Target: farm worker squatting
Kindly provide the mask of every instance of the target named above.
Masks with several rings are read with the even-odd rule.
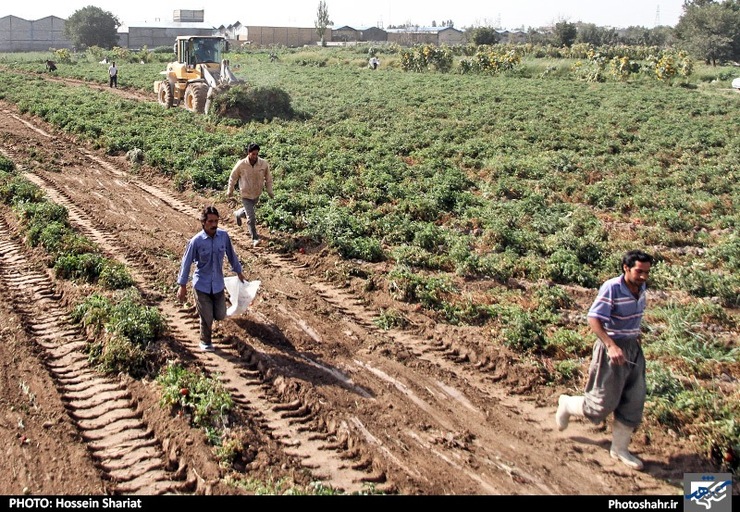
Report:
[[[260,146],[255,143],[250,143],[247,147],[247,157],[236,162],[230,174],[227,187],[227,197],[231,196],[237,183],[239,188],[243,207],[235,212],[236,223],[241,226],[242,218],[246,218],[253,245],[255,248],[259,243],[259,237],[256,226],[255,209],[260,196],[265,188],[270,198],[274,198],[272,177],[269,163],[259,156]]]
[[[227,310],[225,296],[225,285],[223,273],[223,261],[225,256],[241,282],[246,281],[241,264],[233,247],[229,234],[224,230],[218,228],[219,213],[214,206],[205,206],[201,214],[200,219],[203,229],[191,238],[186,247],[177,280],[179,287],[176,299],[183,303],[187,296],[187,285],[192,264],[195,263],[196,267],[193,276],[193,286],[196,297],[196,304],[200,319],[200,349],[207,351],[213,350],[212,339],[212,327],[214,320],[223,320],[226,316]]]
[[[612,432],[613,437],[610,452],[611,457],[619,460],[631,468],[638,470],[643,469],[643,462],[628,451],[628,446],[635,428],[641,423],[646,395],[645,360],[640,342],[640,325],[646,305],[646,284],[654,258],[648,254],[637,249],[626,253],[622,259],[622,275],[610,279],[602,284],[587,316],[589,325],[597,338],[594,346],[584,395],[578,396],[560,395],[555,420],[558,430],[566,430],[571,416],[582,416],[597,424],[605,420],[610,413],[614,413]]]

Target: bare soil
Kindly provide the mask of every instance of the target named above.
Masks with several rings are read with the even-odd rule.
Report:
[[[167,181],[144,168],[133,168],[125,156],[107,156],[0,101],[0,151],[56,202],[68,208],[71,224],[130,269],[141,292],[168,319],[168,335],[152,349],[157,362],[180,361],[219,377],[238,403],[229,433],[244,444],[235,465],[223,467],[203,432],[159,405],[161,390],[153,380],[98,375],[83,355],[86,335],[68,320],[68,312],[93,288],[54,278],[41,253],[23,243],[13,211],[0,206],[0,281],[5,292],[0,305],[0,442],[5,454],[0,460],[0,494],[252,494],[256,490],[227,484],[238,478],[276,484],[284,477],[302,486],[314,481],[347,493],[374,491],[393,494],[512,495],[629,494],[640,495],[681,495],[683,473],[713,471],[697,448],[663,431],[638,431],[630,448],[645,461],[645,471],[634,471],[609,457],[610,427],[574,420],[564,433],[553,427],[558,394],[580,390],[546,386],[537,369],[507,350],[489,345],[481,328],[445,326],[407,304],[396,302],[371,277],[380,265],[339,261],[320,247],[288,254],[278,251],[274,233],[260,226],[264,246],[252,249],[247,231],[233,223],[234,204],[216,204],[222,214],[222,226],[231,233],[249,279],[263,282],[257,297],[245,314],[217,323],[216,352],[203,354],[198,348],[198,326],[194,308],[176,302],[175,278],[186,242],[199,228],[198,211],[212,200],[191,192],[180,193]],[[373,321],[391,305],[412,320],[405,330],[381,330]],[[574,291],[581,313],[592,301],[592,290]]]

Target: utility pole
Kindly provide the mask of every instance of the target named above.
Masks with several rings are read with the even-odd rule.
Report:
[[[660,7],[659,4],[656,8],[656,15],[655,17],[654,28],[660,26]]]

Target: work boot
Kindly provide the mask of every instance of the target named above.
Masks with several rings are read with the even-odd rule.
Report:
[[[613,426],[613,438],[610,450],[611,457],[619,460],[632,469],[639,470],[643,470],[643,462],[628,451],[628,448],[634,428],[628,426],[614,419]]]
[[[570,416],[583,416],[583,412],[584,396],[571,396],[563,394],[559,398],[557,411],[555,416],[555,420],[558,430],[563,431],[568,427]]]

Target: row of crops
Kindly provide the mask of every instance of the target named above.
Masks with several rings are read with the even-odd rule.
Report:
[[[291,100],[291,113],[245,123],[191,114],[181,109],[163,110],[154,100],[150,84],[157,79],[162,63],[122,64],[118,86],[141,92],[153,101],[138,101],[83,87],[67,87],[45,80],[38,61],[27,60],[8,67],[8,56],[0,57],[0,97],[115,155],[134,152],[146,164],[160,170],[180,190],[193,190],[222,202],[229,171],[247,143],[256,140],[274,169],[276,198],[260,203],[259,220],[276,232],[280,251],[310,245],[327,247],[351,265],[386,264],[375,276],[400,301],[419,305],[438,321],[486,327],[490,342],[509,346],[539,365],[544,357],[555,361],[551,384],[579,386],[580,370],[591,349],[588,329],[563,313],[572,305],[570,286],[593,288],[618,271],[617,260],[626,249],[642,248],[657,256],[650,287],[669,296],[651,308],[645,339],[650,361],[652,422],[724,446],[739,446],[740,429],[732,419],[738,415],[739,392],[706,385],[722,374],[740,377],[737,309],[740,304],[740,239],[738,235],[740,140],[739,95],[719,82],[670,83],[635,79],[594,82],[568,75],[530,71],[548,65],[525,60],[515,69],[493,75],[484,73],[405,72],[401,63],[385,57],[379,70],[367,70],[366,57],[356,50],[312,49],[281,53],[278,59],[269,59],[267,50],[233,54],[231,64],[252,87],[282,90]],[[60,67],[59,74],[100,83],[107,80],[104,67],[82,60]],[[402,313],[388,310],[383,318],[388,326],[404,325]],[[699,68],[695,73],[702,77],[714,71]]]

